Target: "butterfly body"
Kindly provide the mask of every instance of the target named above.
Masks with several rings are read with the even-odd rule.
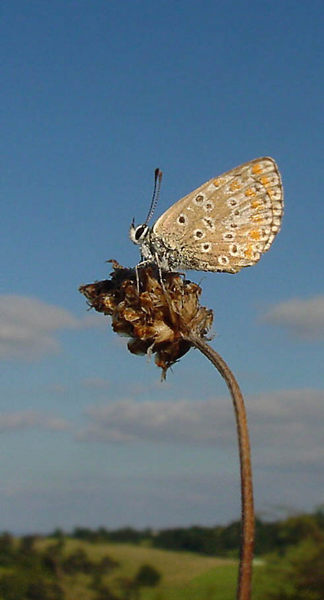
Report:
[[[135,227],[133,223],[130,230],[130,236],[133,242],[140,245],[143,260],[157,263],[162,270],[169,271],[185,270],[216,271],[235,273],[245,267],[255,264],[270,247],[275,236],[280,229],[283,210],[283,192],[281,180],[277,165],[272,158],[263,157],[244,164],[207,182],[171,206],[156,222],[151,229],[145,224]]]

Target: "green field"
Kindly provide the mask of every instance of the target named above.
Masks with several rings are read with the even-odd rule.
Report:
[[[158,543],[154,536],[142,535],[130,528],[116,532],[120,539],[112,541],[113,532],[79,529],[74,537],[69,538],[59,531],[49,537],[26,535],[19,539],[6,532],[0,535],[0,600],[146,600],[235,600],[239,562],[234,558],[225,558],[183,551],[161,550],[153,545]],[[311,600],[323,600],[324,512],[319,510],[313,514],[298,515],[273,523],[258,523],[259,531],[256,544],[258,552],[254,565],[252,600],[263,600],[267,598]],[[206,547],[210,532],[197,528],[190,528],[189,537],[195,534],[195,547]],[[237,530],[235,523],[223,540],[224,552],[233,552],[232,534]],[[175,544],[171,531],[170,547],[185,547],[186,538],[178,537]]]
[[[175,552],[126,544],[93,544],[70,539],[66,543],[64,552],[68,553],[81,546],[92,560],[97,560],[107,554],[120,563],[119,565],[105,581],[113,589],[115,580],[120,577],[132,577],[142,564],[149,564],[156,568],[162,575],[161,583],[155,588],[144,588],[140,595],[141,600],[234,600],[235,594],[238,564],[236,560],[208,557],[196,554],[183,552]],[[89,600],[93,597],[91,590],[87,589],[87,578],[84,574],[69,578],[64,577],[64,590],[66,594],[67,600]],[[45,540],[40,540],[36,546],[43,548],[49,543]]]

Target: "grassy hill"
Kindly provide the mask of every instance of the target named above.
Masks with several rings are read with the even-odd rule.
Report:
[[[149,564],[157,569],[161,573],[162,577],[160,584],[155,588],[146,588],[141,591],[140,600],[211,600],[232,600],[235,596],[235,591],[237,572],[237,561],[229,559],[206,557],[197,554],[182,552],[175,552],[126,544],[92,544],[71,539],[67,539],[63,552],[67,554],[78,548],[83,548],[91,560],[97,561],[107,554],[119,563],[110,576],[106,577],[105,582],[113,588],[113,581],[121,577],[132,577],[143,564]],[[72,577],[64,576],[64,589],[67,600],[89,600],[93,597],[91,590],[87,589],[87,576],[82,574]],[[37,542],[37,547],[42,550],[50,543],[46,538]]]
[[[103,600],[233,600],[236,596],[236,586],[238,571],[238,561],[230,558],[220,558],[182,551],[167,550],[151,547],[151,540],[143,540],[136,544],[106,541],[88,541],[66,536],[62,533],[45,538],[32,536],[14,537],[4,532],[0,537],[0,600]],[[278,599],[285,600],[322,600],[324,585],[323,563],[324,557],[324,539],[321,527],[314,528],[309,519],[301,518],[287,521],[289,539],[296,537],[296,542],[283,550],[255,559],[252,600]]]

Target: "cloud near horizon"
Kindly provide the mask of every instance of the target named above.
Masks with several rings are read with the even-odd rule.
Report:
[[[262,317],[262,321],[274,325],[279,326],[287,330],[296,337],[306,340],[319,340],[324,339],[324,295],[320,295],[307,299],[295,298],[279,303],[268,310]]]
[[[45,355],[56,353],[60,350],[60,345],[54,334],[65,329],[80,329],[96,325],[98,321],[92,316],[88,315],[81,319],[76,318],[72,313],[61,307],[45,303],[37,298],[17,295],[3,294],[0,298],[0,359],[12,359],[17,358],[28,361],[38,359]]]
[[[89,407],[86,412],[90,423],[83,431],[79,432],[78,439],[84,441],[133,443],[144,442],[213,445],[227,449],[236,442],[235,422],[232,408],[227,400],[222,398],[201,402],[196,402],[187,400],[175,401],[149,401],[119,400],[105,405]],[[256,464],[285,466],[293,463],[319,465],[324,459],[323,433],[322,428],[324,391],[318,390],[288,390],[248,397],[246,401],[250,429]]]
[[[185,400],[174,401],[147,401],[139,402],[132,399],[116,401],[106,405],[88,407],[86,413],[90,422],[87,428],[79,434],[79,439],[90,441],[136,442],[141,441],[189,443],[202,442],[207,443],[215,440],[215,424],[220,416],[214,401],[197,403]],[[231,419],[231,414],[227,416],[223,414],[222,421]]]
[[[16,411],[18,412],[4,413],[0,413],[0,432],[16,431],[30,429],[40,429],[50,431],[64,431],[69,428],[69,424],[65,419],[34,411]]]

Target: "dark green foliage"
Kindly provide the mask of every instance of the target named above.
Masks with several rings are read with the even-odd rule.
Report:
[[[81,540],[93,543],[100,543],[109,542],[138,544],[145,540],[150,539],[154,536],[152,530],[148,528],[140,531],[130,527],[126,527],[111,531],[110,531],[103,527],[100,527],[96,530],[83,527],[77,527],[72,531],[71,537]]]
[[[96,565],[96,571],[98,571],[103,574],[107,574],[111,572],[113,570],[118,567],[119,563],[119,562],[115,560],[111,557],[108,555],[104,555],[101,559]]]
[[[178,528],[163,530],[156,535],[153,540],[154,547],[156,547],[178,551],[182,550],[186,551],[195,552],[207,555],[225,555],[237,553],[239,547],[240,535],[240,522],[235,522],[226,527],[217,526],[213,527],[194,526],[187,528]]]
[[[267,561],[267,566],[263,578],[263,590],[262,599],[267,600],[322,600],[324,596],[324,536],[322,541],[316,540],[309,538],[295,546],[290,548],[284,555],[278,554],[271,556]]]
[[[96,580],[96,585],[91,585],[101,597],[110,600],[121,600],[106,587],[102,585],[102,576],[110,572],[118,565],[117,561],[107,555],[96,562],[90,560],[84,549],[78,548],[65,556],[63,552],[65,541],[61,536],[57,536],[55,543],[51,543],[43,550],[37,550],[35,536],[23,536],[15,546],[12,537],[5,532],[0,538],[0,555],[3,559],[2,564],[8,570],[0,578],[0,600],[64,600],[64,594],[61,586],[62,578],[66,573],[71,577],[81,572],[87,575],[93,575],[93,580]]]
[[[41,555],[42,564],[45,570],[50,574],[59,577],[61,572],[61,565],[63,558],[62,552],[63,548],[63,545],[61,541],[57,542],[57,543],[49,545],[44,551]]]
[[[160,531],[153,539],[153,546],[178,551],[182,550],[196,552],[208,555],[237,556],[240,540],[240,522],[234,522],[226,526],[177,528]],[[290,517],[282,521],[266,522],[256,519],[256,531],[255,554],[262,555],[276,550],[283,552],[290,546],[298,543],[307,537],[314,537],[318,531],[324,531],[324,517],[320,511],[313,514]]]
[[[20,570],[13,573],[3,575],[0,579],[0,597],[4,600],[64,600],[64,595],[59,583],[49,581],[38,572]]]
[[[13,537],[8,532],[4,532],[0,537],[0,566],[5,566],[11,563],[14,555],[14,550]]]
[[[279,524],[279,533],[278,537],[279,543],[282,547],[286,548],[292,545],[295,545],[307,538],[317,539],[321,534],[316,521],[313,515],[299,515],[287,519]]]
[[[35,541],[36,543],[37,536],[33,535],[25,535],[27,536],[23,536],[20,540],[20,544],[19,549],[20,553],[29,556],[34,553]]]
[[[135,577],[136,584],[140,587],[153,587],[157,586],[161,578],[161,574],[152,566],[147,564],[143,564],[139,569]]]
[[[240,522],[236,521],[225,526],[214,526],[210,527],[196,526],[168,529],[155,532],[149,528],[142,530],[136,530],[130,527],[125,527],[114,531],[110,531],[103,527],[93,530],[82,527],[75,528],[72,534],[74,538],[94,543],[112,542],[138,544],[145,544],[154,547],[178,551],[188,551],[200,553],[205,555],[230,556],[237,556],[240,542]],[[324,530],[324,507],[320,507],[311,514],[290,517],[281,521],[266,522],[256,518],[256,527],[255,554],[261,555],[278,550],[284,552],[289,545],[297,543],[316,530]]]
[[[115,542],[128,542],[134,544],[136,544],[140,542],[142,538],[141,532],[138,531],[130,527],[126,527],[113,531],[109,532],[110,541]]]
[[[277,522],[264,522],[260,519],[256,517],[256,529],[255,550],[254,548],[255,555],[262,555],[271,552],[276,548],[278,548],[280,544],[279,523]]]
[[[64,596],[62,588],[56,583],[47,582],[45,579],[39,578],[39,579],[29,584],[26,594],[26,600],[63,600]]]
[[[64,600],[64,595],[58,581],[55,581],[55,573],[44,567],[44,555],[35,548],[36,536],[24,536],[20,541],[16,550],[11,543],[6,566],[10,571],[3,574],[0,578],[0,596],[2,600]]]
[[[17,600],[18,598],[24,600],[26,597],[27,583],[23,574],[19,573],[20,574],[5,574],[0,577],[0,597],[4,600]]]
[[[134,578],[126,577],[122,577],[118,579],[118,583],[120,592],[119,600],[138,600],[140,597],[140,589],[143,587],[153,587],[157,586],[161,578],[161,574],[152,566],[146,564],[139,568],[138,572]]]
[[[91,561],[83,548],[78,548],[68,554],[64,554],[65,539],[60,536],[55,536],[55,542],[50,544],[43,550],[38,550],[35,544],[37,538],[33,536],[23,536],[15,546],[12,536],[4,532],[0,538],[0,555],[3,559],[2,565],[8,570],[0,578],[0,600],[64,600],[64,595],[61,584],[65,573],[71,578],[81,572],[87,575],[92,575],[92,583],[87,584],[96,592],[96,600],[121,600],[119,596],[115,595],[107,586],[102,583],[102,577],[117,567],[118,562],[108,555],[104,556],[98,561]]]
[[[53,532],[48,535],[48,537],[51,537],[58,541],[63,541],[64,544],[65,539],[65,535],[63,530],[59,528],[56,528]]]
[[[93,562],[89,559],[87,554],[82,548],[78,548],[73,552],[68,555],[62,562],[62,568],[64,572],[70,575],[80,572],[87,574],[89,574],[93,572],[95,566]]]
[[[120,596],[118,596],[111,591],[108,586],[102,585],[97,589],[95,597],[94,595],[94,600],[121,600]]]
[[[108,555],[104,555],[100,561],[94,563],[92,573],[92,579],[89,587],[94,590],[99,594],[103,595],[108,593],[107,590],[107,586],[104,586],[102,582],[103,576],[109,574],[120,564]],[[112,593],[109,591],[110,595]]]
[[[123,577],[118,579],[118,583],[120,592],[120,597],[119,595],[120,600],[137,600],[139,597],[139,587],[134,579],[127,577]]]
[[[103,541],[97,535],[96,531],[94,531],[88,528],[82,527],[75,527],[71,535],[73,538],[89,542],[98,542]]]
[[[318,527],[324,531],[324,505],[322,505],[318,507],[313,514],[313,515]]]

